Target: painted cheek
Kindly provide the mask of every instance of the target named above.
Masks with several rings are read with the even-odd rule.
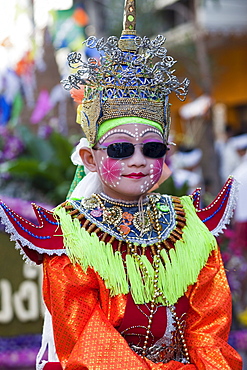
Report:
[[[161,175],[163,166],[163,158],[158,158],[160,159],[156,159],[154,163],[150,165],[151,168],[150,173],[151,183],[154,184],[158,181]]]
[[[101,166],[100,171],[102,179],[105,183],[112,187],[116,187],[116,185],[118,185],[121,178],[123,163],[121,165],[121,161],[107,157],[107,158],[101,160]]]

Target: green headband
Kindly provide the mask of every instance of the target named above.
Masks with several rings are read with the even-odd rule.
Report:
[[[133,116],[134,117],[121,117],[107,120],[100,124],[97,135],[96,141],[100,140],[104,135],[105,133],[114,128],[121,125],[128,124],[143,124],[151,126],[157,129],[163,134],[163,129],[159,123],[152,121],[151,120]]]

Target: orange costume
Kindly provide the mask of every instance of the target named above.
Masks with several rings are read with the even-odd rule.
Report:
[[[116,329],[123,319],[127,298],[124,294],[111,298],[102,280],[92,269],[85,275],[80,266],[74,266],[67,257],[46,257],[44,264],[44,295],[46,304],[52,314],[54,328],[57,353],[63,368],[67,370],[78,369],[165,369],[211,370],[212,369],[237,370],[242,368],[240,356],[227,344],[227,339],[230,328],[231,318],[231,297],[220,255],[218,251],[213,251],[205,266],[202,270],[195,285],[191,286],[186,293],[189,300],[189,307],[186,317],[185,339],[188,347],[191,364],[184,364],[174,361],[166,363],[154,363],[146,358],[142,359],[129,348],[127,343]]]

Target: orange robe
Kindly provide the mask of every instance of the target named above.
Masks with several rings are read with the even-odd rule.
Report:
[[[102,280],[94,270],[89,268],[86,274],[79,265],[73,265],[67,256],[46,257],[44,263],[44,279],[43,290],[45,302],[52,316],[53,323],[55,344],[59,360],[64,370],[139,370],[143,369],[162,370],[242,370],[241,358],[233,348],[229,346],[227,342],[231,320],[231,296],[221,259],[219,251],[213,251],[204,267],[199,274],[196,284],[189,287],[186,293],[190,306],[186,316],[186,322],[185,337],[190,356],[191,364],[184,364],[174,361],[166,363],[155,363],[145,358],[140,357],[130,349],[126,341],[115,328],[119,326],[123,318],[128,296],[122,295],[111,297]]]

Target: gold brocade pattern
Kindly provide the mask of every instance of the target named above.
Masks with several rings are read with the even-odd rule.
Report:
[[[199,370],[205,369],[204,358],[210,358],[210,369],[216,369],[233,370],[242,369],[240,356],[236,352],[227,342],[230,329],[231,319],[232,314],[231,309],[231,296],[222,261],[220,254],[211,255],[206,265],[200,274],[196,285],[192,287],[188,290],[188,294],[190,301],[190,308],[188,312],[187,323],[187,330],[185,334],[187,344],[192,362],[196,362]],[[195,350],[194,344],[196,342],[200,343],[200,348]],[[215,348],[211,354],[211,348]],[[211,275],[211,279],[207,278]]]
[[[117,99],[107,99],[103,106],[103,117],[99,120],[98,124],[101,124],[103,121],[114,118],[134,116],[151,120],[159,123],[164,130],[166,122],[164,122],[164,103],[159,101],[153,101],[155,100],[149,101],[148,99],[128,98],[119,98]],[[119,89],[124,89],[124,87],[120,85]]]
[[[207,263],[200,273],[197,283],[189,288],[186,294],[189,298],[190,306],[186,321],[186,339],[192,364],[184,364],[172,361],[166,364],[154,363],[137,355],[128,347],[127,343],[114,327],[118,326],[123,317],[126,304],[126,296],[120,295],[112,298],[99,276],[90,268],[86,275],[78,265],[74,266],[66,256],[47,257],[44,264],[44,282],[43,286],[45,301],[52,315],[55,337],[55,342],[58,356],[64,370],[86,369],[113,370],[117,369],[126,370],[152,369],[169,370],[210,370],[214,369],[233,370],[241,370],[242,366],[240,357],[226,342],[231,320],[231,298],[224,271],[218,251],[213,251]]]

